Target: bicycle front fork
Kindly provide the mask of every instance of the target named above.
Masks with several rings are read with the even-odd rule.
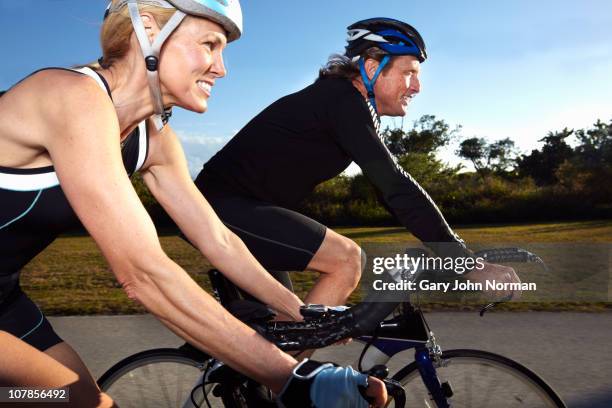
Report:
[[[436,371],[436,367],[441,367],[443,364],[441,347],[437,343],[433,331],[428,332],[428,342],[423,346],[417,347],[415,351],[415,360],[417,363],[418,369],[422,379],[433,400],[438,408],[450,408],[451,406],[448,400],[453,394],[451,386],[448,382],[441,383]]]

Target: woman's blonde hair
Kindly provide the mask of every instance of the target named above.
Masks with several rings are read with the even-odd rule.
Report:
[[[100,40],[103,56],[96,62],[84,65],[93,69],[108,68],[115,62],[126,55],[130,46],[130,37],[134,31],[127,6],[125,5],[118,10],[109,13],[102,25],[100,36]],[[152,5],[143,2],[139,4],[140,11],[150,13],[154,18],[158,25],[162,27],[167,23],[176,10]],[[120,0],[112,0],[111,9]]]

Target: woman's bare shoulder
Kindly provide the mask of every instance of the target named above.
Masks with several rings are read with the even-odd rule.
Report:
[[[90,98],[100,98],[106,102],[111,102],[106,89],[100,86],[98,82],[91,77],[82,73],[68,70],[47,70],[37,73],[35,79],[40,86],[45,88],[48,93],[58,95],[58,97],[67,98],[83,97]]]
[[[115,127],[116,117],[113,105],[105,90],[100,87],[94,79],[80,73],[62,69],[49,69],[34,73],[14,86],[0,98],[0,115],[3,120],[3,126],[0,132],[0,148],[5,154],[3,165],[15,167],[46,164],[49,159],[47,151],[53,141],[67,137],[72,137],[75,132],[73,126],[83,130],[92,125],[101,128],[107,125]],[[110,131],[105,127],[102,131]],[[95,119],[102,117],[100,121]]]
[[[53,115],[71,113],[78,114],[79,111],[91,109],[92,104],[97,107],[113,106],[106,90],[101,87],[93,78],[81,73],[66,69],[45,69],[32,74],[9,90],[2,98],[7,98],[6,102],[10,100],[17,105],[27,104],[30,111],[35,111],[37,107],[41,109],[38,113],[47,113]]]
[[[38,147],[39,150],[48,150],[51,144],[78,135],[88,136],[94,129],[107,135],[118,129],[116,114],[113,104],[106,90],[101,87],[95,79],[81,73],[63,69],[47,69],[35,73],[19,83],[3,96],[0,107],[3,117],[14,118],[1,133],[8,139],[15,135],[19,136],[20,143]]]

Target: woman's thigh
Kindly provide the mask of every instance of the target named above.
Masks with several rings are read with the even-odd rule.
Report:
[[[77,373],[59,362],[49,355],[37,349],[5,331],[0,331],[0,347],[3,351],[0,355],[0,386],[32,386],[63,387],[77,382],[79,378]]]
[[[101,393],[82,361],[70,346],[64,342],[58,344],[44,352],[35,348],[7,332],[0,330],[0,349],[4,350],[0,357],[0,387],[17,387],[56,388],[65,387],[69,389],[69,402],[31,404],[27,406],[56,407],[70,408],[75,407],[113,407],[112,399]]]
[[[70,405],[63,403],[63,407],[78,406],[111,406],[112,404],[108,398],[100,393],[95,381],[76,352],[56,334],[51,325],[41,311],[26,294],[17,287],[0,307],[0,350],[7,350],[7,353],[0,353],[0,383],[18,386],[62,387],[67,385],[70,390]]]

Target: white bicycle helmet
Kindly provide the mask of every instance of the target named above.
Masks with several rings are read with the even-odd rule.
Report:
[[[187,15],[191,15],[206,18],[221,25],[227,33],[228,43],[241,37],[243,27],[242,22],[242,13],[239,0],[121,0],[111,4],[106,8],[105,18],[111,13],[116,12],[127,5],[134,30],[138,39],[144,58],[147,69],[149,85],[153,97],[155,112],[154,121],[158,130],[162,129],[167,122],[171,112],[164,109],[161,93],[158,70],[159,66],[159,55],[163,44],[171,34],[179,25]],[[166,24],[165,23],[152,45],[149,41],[140,14],[138,4],[148,5],[177,10]]]

